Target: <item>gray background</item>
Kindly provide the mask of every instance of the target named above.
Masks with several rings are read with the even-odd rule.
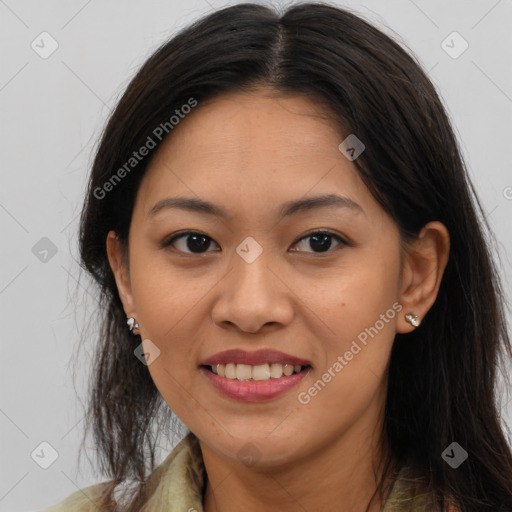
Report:
[[[76,358],[80,330],[89,323],[93,338],[95,298],[86,279],[78,279],[77,235],[78,217],[93,149],[107,116],[135,71],[159,44],[184,25],[215,8],[235,3],[209,0],[136,2],[91,0],[55,1],[0,0],[1,67],[0,72],[1,164],[0,211],[1,242],[0,265],[0,335],[2,339],[0,421],[1,442],[0,511],[15,512],[37,510],[61,500],[76,490],[102,480],[86,457],[78,464],[78,448],[83,432],[83,410],[91,345]],[[460,138],[469,169],[499,243],[497,249],[500,255],[505,288],[510,289],[512,270],[508,255],[511,249],[512,176],[510,170],[512,103],[511,42],[512,0],[453,1],[394,0],[338,2],[354,9],[389,34],[394,34],[417,55],[442,96]],[[59,48],[45,60],[31,46],[33,40],[39,52],[51,50],[51,40],[39,34],[46,30],[57,43]],[[47,470],[38,465],[48,461],[50,451],[39,443],[48,442],[59,456]],[[511,418],[508,395],[502,400],[505,419]],[[456,36],[447,37],[456,30],[470,46],[458,57],[464,43]],[[160,449],[162,459],[182,434]],[[76,389],[72,379],[73,361],[78,359]]]

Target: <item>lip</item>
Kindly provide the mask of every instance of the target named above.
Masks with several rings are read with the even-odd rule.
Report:
[[[311,371],[312,367],[304,368],[300,373],[295,373],[289,376],[283,376],[276,379],[272,378],[264,381],[240,381],[236,379],[230,379],[222,377],[203,367],[200,367],[200,371],[211,383],[216,389],[228,397],[243,402],[258,402],[279,397],[294,387]]]
[[[200,363],[200,366],[212,366],[218,364],[225,364],[232,363],[239,364],[256,365],[268,363],[271,364],[289,364],[305,366],[312,366],[310,362],[304,359],[272,349],[262,349],[250,352],[242,349],[232,349],[226,351],[220,352]]]

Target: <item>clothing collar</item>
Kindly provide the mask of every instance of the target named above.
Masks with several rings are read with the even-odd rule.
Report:
[[[197,436],[190,432],[184,437],[167,457],[148,478],[148,490],[151,496],[140,512],[203,512],[202,502],[205,490],[207,477]],[[426,496],[416,491],[415,481],[407,467],[403,467],[400,471],[384,507],[383,512],[423,512],[425,508],[425,502]]]

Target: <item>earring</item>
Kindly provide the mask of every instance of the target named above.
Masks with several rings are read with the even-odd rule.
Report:
[[[131,333],[134,334],[139,334],[134,332],[135,329],[139,329],[139,325],[134,317],[129,317],[127,320],[127,324],[129,327]]]
[[[415,327],[417,327],[421,324],[420,323],[418,320],[418,316],[410,313],[405,315],[405,319],[412,325]]]

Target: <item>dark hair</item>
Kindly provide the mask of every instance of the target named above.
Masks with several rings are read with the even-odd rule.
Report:
[[[126,319],[106,253],[107,232],[115,230],[125,248],[137,189],[151,158],[144,159],[114,184],[113,177],[160,126],[192,98],[199,104],[220,94],[266,86],[284,95],[303,94],[324,105],[347,134],[354,133],[367,147],[354,163],[367,188],[398,225],[404,241],[413,238],[426,223],[435,219],[445,224],[450,234],[450,254],[437,299],[417,330],[407,335],[396,334],[388,368],[389,379],[383,433],[391,450],[382,473],[396,475],[397,468],[407,464],[428,488],[430,510],[445,511],[451,502],[465,512],[512,511],[512,454],[504,435],[497,405],[496,381],[499,364],[512,355],[504,313],[504,297],[491,249],[492,235],[468,174],[449,120],[438,94],[416,59],[386,35],[350,11],[321,3],[306,3],[292,6],[282,14],[256,4],[241,4],[216,11],[191,25],[164,44],[146,61],[130,83],[108,121],[95,156],[80,224],[80,246],[82,265],[100,286],[103,320],[87,415],[87,428],[92,427],[100,455],[101,471],[113,477],[105,506],[115,485],[134,477],[140,484],[129,510],[138,510],[145,498],[144,477],[153,470],[156,441],[151,432],[155,419],[167,421],[169,412],[147,370],[132,353],[138,342],[126,328]],[[470,454],[467,460],[454,471],[440,455],[455,440]],[[376,491],[383,497],[389,490],[382,478]],[[113,184],[103,199],[98,197],[106,182]]]

